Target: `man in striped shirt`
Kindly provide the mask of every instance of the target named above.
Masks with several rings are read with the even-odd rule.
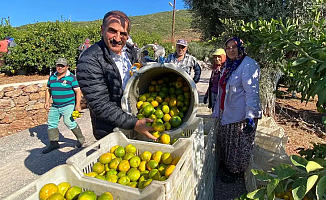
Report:
[[[52,75],[50,77],[47,84],[47,88],[45,96],[45,101],[44,108],[48,110],[50,107],[50,110],[48,116],[48,135],[50,143],[48,147],[41,152],[45,154],[50,152],[60,147],[59,142],[59,135],[58,124],[61,117],[63,115],[63,120],[66,126],[73,132],[77,139],[76,147],[79,148],[81,147],[85,139],[78,125],[73,118],[72,114],[74,110],[81,111],[80,100],[81,102],[81,91],[75,75],[71,74],[68,68],[68,64],[66,58],[59,58],[56,62],[56,72]],[[51,95],[53,102],[51,108],[50,106],[50,99]]]

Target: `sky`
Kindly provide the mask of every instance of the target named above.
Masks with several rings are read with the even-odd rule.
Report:
[[[145,15],[159,12],[172,11],[173,7],[169,3],[170,1],[173,5],[173,0],[13,0],[11,1],[2,1],[1,4],[0,19],[9,17],[11,26],[15,27],[32,23],[52,21],[64,19],[71,19],[71,21],[91,21],[104,18],[103,17],[108,11],[115,10],[120,10],[124,12],[129,16],[134,16]],[[185,9],[184,2],[181,0],[176,0],[176,10],[181,9]]]

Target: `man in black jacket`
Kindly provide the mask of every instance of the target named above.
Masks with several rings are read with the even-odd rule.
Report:
[[[101,40],[86,50],[78,61],[77,68],[77,78],[82,92],[89,105],[94,136],[98,140],[112,132],[115,127],[130,130],[134,130],[152,139],[157,139],[149,132],[154,129],[145,123],[153,121],[150,119],[143,119],[139,120],[134,116],[127,113],[121,109],[121,100],[125,86],[130,77],[129,70],[133,63],[137,62],[137,54],[135,49],[127,43],[131,26],[130,21],[126,14],[120,11],[110,11],[104,16],[101,28],[102,36]]]

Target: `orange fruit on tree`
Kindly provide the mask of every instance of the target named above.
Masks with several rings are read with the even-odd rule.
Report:
[[[165,173],[165,177],[168,177],[166,178],[170,177],[170,176],[174,170],[176,166],[174,165],[170,165],[166,168]]]
[[[138,188],[141,189],[143,189],[151,183],[153,179],[149,179],[139,182]]]
[[[151,103],[154,99],[156,97],[152,97],[152,96],[148,98],[147,101],[147,102]]]
[[[163,102],[165,102],[170,103],[168,102],[172,99],[168,96],[166,97],[165,97]]]
[[[117,175],[118,171],[117,173],[116,169],[109,169],[106,174],[107,175]]]
[[[182,122],[181,118],[178,116],[173,116],[169,122],[170,122],[171,126],[175,128],[176,127],[180,126]]]
[[[155,92],[160,92],[160,86],[159,85],[155,85]]]
[[[109,192],[105,192],[103,193],[99,196],[97,200],[113,200],[113,197],[111,193]]]
[[[157,119],[156,115],[153,114],[149,116],[149,119],[152,119],[154,123],[155,122],[157,121]]]
[[[135,168],[139,167],[140,163],[141,163],[141,159],[137,156],[133,156],[135,157],[132,157],[129,161],[131,167]]]
[[[149,179],[149,171],[147,170],[140,172],[140,176],[144,176],[142,177],[146,180],[147,179]]]
[[[155,100],[159,103],[162,103],[163,101],[162,97],[160,96],[156,96]]]
[[[160,138],[161,142],[164,144],[170,144],[170,136],[167,134],[162,134]]]
[[[179,111],[179,112],[178,116],[182,119],[184,116],[184,112],[183,111]]]
[[[110,153],[114,154],[116,149],[120,146],[118,145],[113,146],[110,150]]]
[[[45,200],[50,196],[53,194],[58,192],[58,186],[56,184],[52,183],[47,183],[49,184],[44,185],[41,189],[39,193],[39,196],[40,200]]]
[[[129,161],[125,160],[123,160],[119,163],[118,167],[119,171],[127,172],[130,168],[130,166]]]
[[[183,87],[183,83],[179,81],[177,81],[175,85],[176,88],[178,89]]]
[[[151,159],[152,153],[148,151],[144,151],[141,155],[140,157],[142,161],[146,161],[147,162]]]
[[[165,122],[169,122],[171,118],[172,118],[170,114],[166,113],[168,114],[164,114],[163,119]]]
[[[96,172],[90,172],[84,175],[91,177],[94,177],[98,175]]]
[[[177,97],[177,101],[182,101],[182,103],[185,99],[184,95],[178,95]]]
[[[184,103],[181,101],[177,101],[177,107],[179,108],[184,106]]]
[[[163,153],[162,158],[162,162],[165,164],[170,165],[172,163],[173,159],[172,155],[170,153],[166,152],[167,153]]]
[[[162,176],[166,175],[165,174],[165,171],[168,165],[162,163],[160,164],[159,164],[158,168],[157,168],[161,175]]]

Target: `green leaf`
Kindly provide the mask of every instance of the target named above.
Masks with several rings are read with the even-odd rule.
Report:
[[[296,170],[293,169],[291,165],[283,163],[282,163],[278,165],[274,168],[274,172],[277,174],[278,178],[278,179],[283,180],[288,178],[292,176],[296,173]]]
[[[316,162],[312,161],[308,161],[308,164],[306,165],[306,169],[308,173],[312,171],[315,171],[323,168],[323,166],[322,166]]]
[[[265,188],[260,188],[262,189],[258,189],[254,191],[247,194],[247,198],[254,199],[260,199],[261,197],[263,198],[265,194],[266,190]]]
[[[325,193],[326,185],[326,176],[323,176],[318,182],[316,185],[316,190],[317,200],[322,199],[323,194]]]
[[[251,171],[256,178],[263,181],[267,181],[272,179],[274,178],[267,173],[261,170],[255,169],[251,169]]]
[[[306,195],[310,190],[315,184],[318,178],[318,175],[313,175],[309,177],[307,181],[307,184]]]
[[[311,160],[314,161],[321,165],[321,166],[325,167],[326,165],[326,160],[325,160],[322,158],[315,158]]]
[[[325,69],[326,67],[326,61],[324,61],[320,66],[318,70],[318,72],[319,72]]]
[[[310,59],[307,58],[300,58],[296,60],[292,63],[292,67],[297,66],[302,64],[308,60]]]
[[[291,161],[293,164],[294,165],[297,167],[303,169],[301,168],[305,169],[308,162],[308,161],[300,156],[295,155],[291,155],[290,157]]]
[[[303,177],[305,178],[299,178],[293,182],[292,187],[292,194],[295,200],[300,200],[304,197],[306,193],[307,183],[307,177]]]
[[[275,191],[275,189],[278,185],[280,181],[279,179],[272,179],[267,185],[267,196],[271,196],[273,193],[273,191],[275,195],[274,189]]]

